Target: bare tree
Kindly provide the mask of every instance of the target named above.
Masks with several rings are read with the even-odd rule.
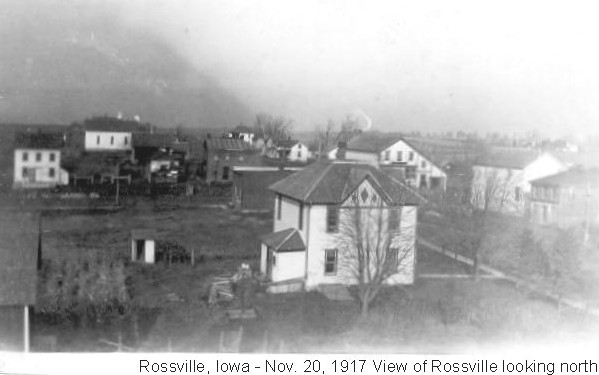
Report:
[[[359,120],[358,118],[347,115],[345,119],[341,124],[341,128],[337,136],[337,141],[346,143],[362,132],[361,128],[359,124]]]
[[[329,120],[327,123],[326,127],[320,127],[320,126],[316,128],[316,142],[318,146],[318,159],[322,159],[322,154],[325,149],[330,145],[334,144],[336,136],[334,131],[335,125],[333,121]]]
[[[357,285],[358,295],[361,305],[362,317],[367,316],[371,305],[385,284],[390,284],[395,276],[399,277],[404,272],[414,265],[415,229],[413,225],[400,225],[404,206],[389,206],[382,203],[380,199],[377,205],[360,206],[358,194],[354,194],[351,205],[340,207],[338,240],[339,252],[339,275],[351,284]],[[409,213],[408,222],[412,218],[415,224],[415,210]]]
[[[465,213],[465,237],[462,244],[469,249],[473,259],[473,277],[478,280],[480,265],[481,250],[487,230],[487,225],[489,213],[493,210],[501,211],[505,205],[509,196],[508,187],[513,179],[513,175],[510,171],[504,176],[500,175],[499,170],[492,169],[474,176],[474,179],[470,195],[470,204]]]
[[[254,124],[255,137],[263,140],[266,147],[268,147],[269,141],[275,147],[280,141],[289,137],[293,121],[290,119],[280,116],[275,117],[269,114],[261,113],[256,116]]]

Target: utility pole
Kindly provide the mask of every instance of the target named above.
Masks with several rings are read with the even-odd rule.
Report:
[[[120,183],[120,179],[121,178],[117,177],[116,182],[116,189],[115,202],[118,207],[119,204],[119,195]]]

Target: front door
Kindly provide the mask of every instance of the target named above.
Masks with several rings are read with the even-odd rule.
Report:
[[[266,275],[268,280],[272,280],[272,268],[275,260],[274,252],[272,248],[267,246],[266,272]]]
[[[145,256],[144,252],[145,246],[145,242],[142,238],[142,240],[136,240],[136,260],[141,261],[143,261]]]

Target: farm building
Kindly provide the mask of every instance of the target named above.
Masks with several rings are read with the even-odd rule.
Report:
[[[262,164],[262,157],[259,151],[252,148],[250,144],[241,139],[225,138],[207,138],[203,144],[203,151],[201,173],[207,182],[227,182],[232,181],[233,167],[240,166],[254,166]]]
[[[561,172],[567,169],[566,164],[550,153],[543,153],[530,149],[506,148],[495,148],[474,162],[471,190],[471,197],[472,203],[480,207],[484,206],[488,199],[488,208],[493,211],[523,216],[527,210],[526,202],[531,191],[530,181]]]
[[[529,199],[530,205],[530,219],[535,223],[543,225],[554,225],[563,228],[579,224],[587,226],[599,224],[599,169],[589,169],[573,168],[567,171],[537,179],[530,182],[532,187]]]
[[[0,351],[29,351],[31,332],[30,334],[32,308],[36,302],[37,276],[37,262],[38,216],[33,214],[16,214],[4,213],[0,218]]]
[[[276,182],[301,169],[301,168],[258,167],[234,167],[233,172],[233,181],[232,202],[235,209],[240,211],[247,212],[269,211],[272,210],[272,195],[268,193],[268,187]]]
[[[310,152],[307,146],[301,142],[297,140],[283,140],[278,143],[277,148],[277,153],[279,158],[292,162],[299,162],[306,163],[311,156]]]

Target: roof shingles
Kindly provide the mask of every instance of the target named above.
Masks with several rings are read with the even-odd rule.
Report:
[[[352,162],[336,162],[323,161],[313,164],[285,178],[270,186],[271,190],[288,197],[310,204],[338,204],[343,202],[348,196],[364,179],[369,178],[376,184],[389,199],[391,204],[417,205],[423,202],[423,198],[401,182],[393,179],[371,165]]]

